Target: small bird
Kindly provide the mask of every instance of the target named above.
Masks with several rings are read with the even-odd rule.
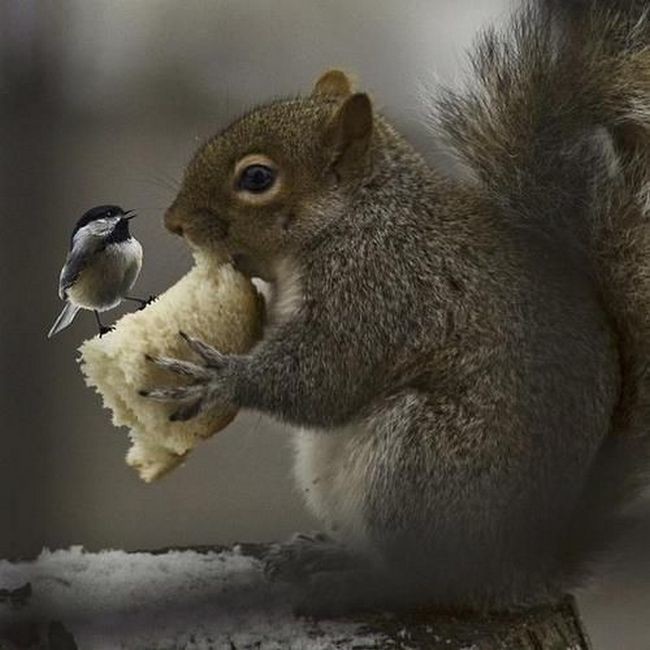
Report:
[[[70,325],[81,308],[94,311],[101,336],[112,329],[101,324],[99,312],[109,310],[119,305],[123,299],[140,302],[142,308],[154,299],[144,300],[125,295],[130,291],[140,272],[142,261],[142,245],[129,233],[129,220],[136,216],[133,210],[124,211],[120,206],[104,205],[89,209],[77,222],[72,232],[69,252],[59,278],[59,297],[67,302],[48,334],[48,339]]]

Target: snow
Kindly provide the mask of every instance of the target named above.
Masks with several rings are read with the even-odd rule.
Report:
[[[85,552],[82,547],[73,547],[68,550],[43,551],[36,560],[29,562],[11,562],[0,559],[0,590],[14,590],[29,582],[33,591],[22,608],[0,599],[0,629],[24,621],[60,621],[73,636],[80,649],[113,650],[117,648],[156,650],[231,650],[239,648],[313,650],[337,647],[354,648],[386,647],[387,639],[364,633],[355,623],[318,621],[295,617],[290,610],[288,586],[265,580],[259,561],[235,550],[222,552],[171,551],[164,554],[138,553],[110,550],[95,553]]]

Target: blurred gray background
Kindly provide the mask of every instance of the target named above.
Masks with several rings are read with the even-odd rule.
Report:
[[[61,307],[55,290],[71,226],[87,207],[112,202],[140,211],[132,229],[145,248],[145,263],[135,294],[159,293],[189,268],[190,259],[181,241],[162,230],[161,214],[173,197],[184,166],[199,143],[242,111],[274,97],[306,92],[323,68],[339,66],[356,74],[382,110],[435,161],[442,159],[421,120],[437,81],[454,82],[463,75],[464,50],[485,22],[501,22],[508,16],[509,0],[309,0],[120,0],[70,1],[0,0],[0,197],[2,305],[0,316],[2,447],[0,461],[0,557],[34,557],[43,546],[138,549],[182,545],[274,540],[318,525],[307,515],[291,482],[289,433],[258,415],[242,414],[232,426],[198,448],[184,466],[154,485],[144,485],[125,464],[126,431],[113,429],[95,394],[85,388],[76,364],[76,346],[96,332],[92,315],[82,313],[72,327],[50,342],[44,336]],[[590,587],[580,593],[581,608],[596,648],[646,649],[650,647],[650,507],[640,504],[641,525]]]

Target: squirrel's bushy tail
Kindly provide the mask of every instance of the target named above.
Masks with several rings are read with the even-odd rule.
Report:
[[[637,492],[646,478],[650,457],[650,7],[640,0],[540,0],[527,2],[504,32],[488,31],[481,38],[471,59],[475,77],[469,90],[444,92],[439,101],[434,125],[467,166],[480,189],[496,206],[498,213],[517,227],[532,229],[550,238],[559,255],[575,255],[594,278],[616,333],[621,361],[621,400],[610,434],[595,462],[582,509],[600,512],[589,525],[608,525],[601,515]],[[599,539],[598,533],[584,525],[582,538]]]
[[[609,178],[618,173],[619,155],[640,151],[636,139],[650,127],[650,18],[635,0],[543,0],[527,2],[505,31],[485,31],[470,58],[475,75],[467,92],[445,92],[438,103],[436,122],[442,134],[514,223],[521,222],[571,238],[577,246],[585,246],[598,223],[594,212],[586,216],[584,207],[594,205],[594,185],[598,177]]]

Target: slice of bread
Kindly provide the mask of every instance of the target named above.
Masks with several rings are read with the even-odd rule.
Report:
[[[228,263],[223,263],[219,257],[205,252],[195,252],[195,265],[187,274],[143,310],[127,314],[116,323],[113,331],[86,341],[80,347],[80,366],[88,386],[94,387],[102,397],[104,406],[111,410],[113,425],[129,427],[132,445],[126,457],[127,463],[136,469],[146,483],[155,480],[181,463],[187,454],[198,442],[226,426],[236,415],[235,409],[206,413],[186,422],[169,422],[169,416],[176,407],[144,398],[137,393],[139,389],[181,384],[184,380],[146,360],[145,355],[175,357],[199,362],[179,334],[181,330],[210,344],[223,353],[242,353],[248,351],[261,336],[263,301],[250,281]]]

